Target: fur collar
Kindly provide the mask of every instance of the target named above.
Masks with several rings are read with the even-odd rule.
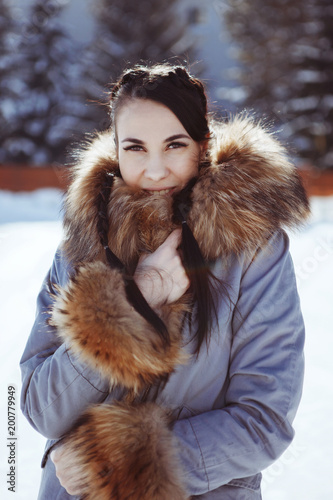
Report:
[[[309,204],[298,173],[287,157],[285,149],[271,133],[251,118],[243,114],[235,117],[227,123],[213,123],[214,132],[209,155],[209,163],[201,169],[192,193],[192,205],[186,219],[197,241],[205,259],[215,259],[221,255],[252,253],[258,246],[263,245],[272,233],[283,227],[294,228],[304,221],[309,213]],[[113,139],[108,130],[97,135],[82,151],[73,172],[73,180],[66,197],[64,222],[66,233],[65,249],[70,259],[75,263],[104,259],[97,232],[98,209],[96,201],[107,172],[115,172],[118,168]],[[116,177],[109,205],[110,230],[109,244],[114,253],[129,267],[133,266],[141,251],[154,251],[175,227],[172,221],[172,200],[130,189],[120,178]]]

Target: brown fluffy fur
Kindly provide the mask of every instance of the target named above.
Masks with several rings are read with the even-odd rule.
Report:
[[[83,415],[65,441],[65,454],[62,459],[69,464],[74,464],[82,479],[83,499],[88,500],[184,500],[188,498],[182,484],[182,476],[177,451],[177,444],[170,428],[168,418],[164,410],[152,403],[148,403],[137,406],[129,406],[124,403],[116,403],[112,405],[100,405],[92,407]]]
[[[180,349],[180,336],[182,319],[187,307],[185,302],[181,301],[164,308],[163,318],[168,328],[171,342],[168,347],[153,328],[127,301],[123,277],[119,271],[111,269],[106,264],[97,261],[80,267],[76,275],[64,289],[59,289],[59,294],[55,302],[50,323],[57,326],[59,335],[81,359],[110,380],[110,386],[120,385],[136,393],[159,378],[171,373],[177,363],[185,363],[186,357]]]
[[[308,200],[297,171],[290,162],[283,147],[273,136],[246,116],[235,117],[230,123],[215,128],[215,145],[212,149],[212,161],[210,167],[202,172],[193,190],[193,205],[188,221],[199,244],[204,257],[210,259],[228,255],[232,252],[238,254],[242,252],[250,253],[265,243],[266,239],[279,228],[284,227],[294,228],[305,220],[309,213]]]
[[[118,167],[111,134],[106,132],[99,135],[82,154],[67,196],[65,216],[67,235],[64,247],[68,257],[79,269],[64,289],[58,289],[50,322],[56,326],[61,339],[83,360],[110,380],[110,385],[119,384],[137,394],[147,385],[172,372],[176,364],[187,361],[180,348],[182,322],[187,306],[183,299],[162,309],[162,318],[168,328],[171,339],[170,347],[166,347],[154,330],[127,302],[122,274],[105,264],[104,251],[97,235],[98,205],[97,200],[107,172],[115,172]],[[309,211],[307,199],[298,174],[286,157],[283,147],[267,132],[244,115],[224,125],[215,126],[215,136],[210,152],[211,164],[200,169],[199,177],[194,187],[188,221],[204,257],[209,260],[243,252],[252,253],[275,231],[284,226],[295,227],[304,220]],[[105,405],[89,409],[66,440],[67,459],[78,464],[87,500],[108,500],[112,498],[122,500],[184,500],[186,496],[178,479],[175,450],[165,414],[155,405],[127,406],[123,403],[110,407]],[[140,253],[154,251],[175,227],[172,221],[172,200],[129,189],[120,178],[115,178],[108,210],[110,222],[109,246],[131,273],[134,269]]]

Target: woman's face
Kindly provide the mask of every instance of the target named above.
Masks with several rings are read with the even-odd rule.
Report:
[[[177,117],[165,106],[150,100],[133,99],[120,108],[116,118],[116,130],[117,148],[120,172],[125,183],[132,187],[145,190],[153,194],[168,195],[183,188],[191,178],[197,175],[200,156],[203,146],[190,137]]]

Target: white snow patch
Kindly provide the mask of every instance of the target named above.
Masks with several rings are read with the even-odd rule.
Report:
[[[0,223],[31,221],[55,221],[60,220],[60,215],[63,195],[61,191],[57,189],[49,188],[51,189],[42,189],[31,192],[21,192],[15,193],[8,191],[0,191]]]

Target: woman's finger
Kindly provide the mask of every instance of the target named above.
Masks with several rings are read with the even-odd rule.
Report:
[[[175,230],[171,232],[164,242],[163,242],[159,248],[169,247],[177,249],[176,248],[180,245],[181,241],[181,233],[182,235],[181,229],[175,229]]]
[[[56,471],[56,475],[62,487],[71,495],[80,495],[82,489],[81,484],[80,472],[78,468],[75,464],[69,464],[66,458],[65,450],[61,447],[55,449],[50,453],[50,457],[53,462],[55,466]]]

